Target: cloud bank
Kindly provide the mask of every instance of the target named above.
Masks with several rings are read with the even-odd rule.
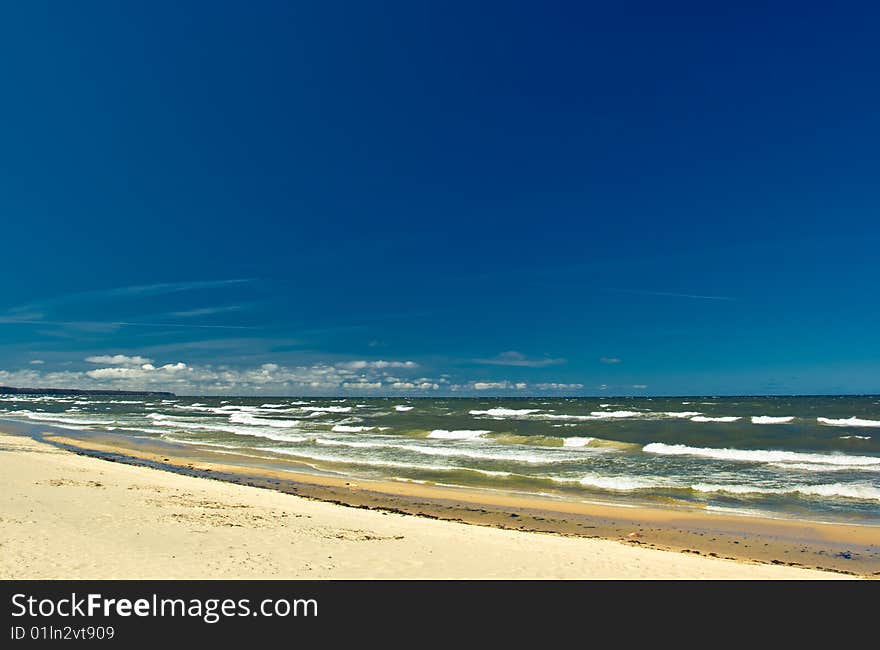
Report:
[[[585,387],[579,383],[543,382],[532,384],[524,381],[505,379],[464,381],[454,382],[448,375],[428,376],[417,362],[409,360],[371,360],[359,359],[330,363],[288,366],[275,363],[266,363],[253,367],[235,367],[222,365],[192,364],[176,360],[161,364],[146,356],[119,354],[90,355],[83,361],[100,367],[60,371],[31,366],[17,370],[0,370],[0,384],[19,387],[145,390],[165,390],[184,395],[297,395],[310,396],[345,395],[448,395],[524,394],[531,392],[571,393]]]

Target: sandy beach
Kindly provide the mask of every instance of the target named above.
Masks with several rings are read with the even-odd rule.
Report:
[[[834,572],[725,559],[644,547],[638,539],[614,540],[531,532],[455,522],[324,502],[275,491],[83,456],[24,436],[0,434],[0,579],[620,579],[834,579],[848,577]]]

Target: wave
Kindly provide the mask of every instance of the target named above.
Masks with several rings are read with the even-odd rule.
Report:
[[[677,485],[657,479],[645,477],[629,476],[606,476],[591,474],[576,480],[581,486],[620,491],[628,491],[678,487]]]
[[[871,436],[855,435],[846,435],[844,436],[839,436],[840,439],[852,439],[869,440],[873,438]]]
[[[484,434],[491,433],[489,430],[457,430],[451,431],[447,430],[437,429],[430,432],[427,437],[429,438],[442,439],[451,439],[455,440],[464,439],[474,439],[483,436]]]
[[[215,414],[228,415],[229,411],[237,409],[231,409],[227,407],[208,407],[200,404],[186,405],[174,404],[173,408],[184,410],[207,412]]]
[[[394,407],[395,411],[400,412],[405,412],[413,410],[414,407],[410,406],[401,405],[397,405],[395,406]]]
[[[590,443],[597,439],[590,437],[568,437],[563,439],[563,447],[577,448],[589,446]]]
[[[93,425],[111,425],[115,423],[115,420],[95,420],[68,418],[47,413],[37,413],[26,410],[14,411],[6,413],[6,415],[15,416],[23,416],[28,419],[53,423],[71,424],[84,426]]]
[[[539,412],[541,409],[519,409],[497,408],[492,408],[487,410],[470,410],[468,414],[475,415],[486,415],[494,417],[505,417],[523,415],[528,415]]]
[[[689,419],[694,422],[725,422],[727,423],[737,421],[741,419],[741,417],[735,416],[707,417],[709,416],[696,416]]]
[[[268,431],[262,427],[258,428],[251,427],[209,423],[196,423],[174,420],[169,416],[161,417],[161,414],[152,414],[155,425],[160,426],[212,433],[230,433],[236,435],[258,437],[287,442],[303,442],[309,438],[301,436]],[[143,430],[132,427],[133,430]]]
[[[680,412],[663,412],[663,415],[673,418],[691,418],[701,415],[701,412],[687,411]]]
[[[346,441],[324,438],[316,438],[315,443],[320,445],[333,446],[341,446],[355,448],[386,448],[393,447],[395,446],[379,442]]]
[[[864,468],[868,467],[880,469],[880,457],[849,455],[836,453],[830,454],[821,454],[775,450],[753,450],[726,448],[700,448],[677,444],[671,445],[663,443],[649,443],[643,447],[643,452],[664,455],[681,455],[702,457],[723,460],[747,462],[778,463],[807,463],[831,465],[843,465],[856,466]]]
[[[877,467],[869,465],[826,464],[824,463],[815,463],[781,462],[779,463],[770,463],[770,466],[788,470],[797,470],[821,473],[845,471],[861,471],[872,472],[877,471]]]
[[[644,414],[640,412],[623,410],[619,411],[592,411],[591,414],[594,418],[602,419],[607,418],[625,418],[638,417]]]
[[[400,462],[373,458],[344,458],[312,453],[298,449],[283,449],[267,447],[256,448],[263,451],[320,461],[350,465],[358,465],[401,468],[418,471],[423,470],[449,472],[470,472],[492,476],[513,476],[512,472],[487,470],[466,467],[439,465],[430,465]]]
[[[277,404],[267,403],[261,405],[260,408],[266,408],[271,409],[280,408],[284,408],[288,405],[284,404]]]
[[[331,431],[335,432],[344,433],[355,433],[371,431],[377,427],[369,426],[350,426],[339,424],[332,426]]]
[[[428,456],[456,458],[468,458],[477,460],[498,461],[511,461],[532,464],[555,464],[582,460],[583,456],[579,454],[566,454],[562,451],[538,453],[531,451],[506,450],[498,447],[491,447],[486,450],[482,450],[455,447],[418,445],[414,444],[397,444],[392,440],[370,442],[343,440],[324,438],[316,438],[314,443],[327,446],[374,449],[402,450]]]
[[[821,417],[817,417],[817,421],[823,424],[831,426],[842,426],[865,427],[880,427],[880,421],[876,420],[860,419],[856,417],[833,419]]]
[[[234,423],[258,426],[267,426],[277,428],[291,428],[299,425],[301,421],[295,420],[276,420],[256,417],[246,413],[232,413],[229,417],[229,421]]]
[[[750,421],[754,424],[781,424],[788,423],[795,419],[794,416],[752,416]]]
[[[326,407],[318,407],[304,406],[300,408],[303,411],[315,413],[346,413],[351,411],[352,407],[349,406],[345,407],[334,406]]]
[[[800,485],[783,488],[760,487],[754,486],[706,484],[696,484],[691,486],[694,491],[703,492],[719,492],[733,494],[775,494],[779,495],[792,494],[799,494],[811,496],[841,497],[864,500],[873,500],[880,501],[880,489],[870,485],[858,484],[830,483],[832,484]]]
[[[553,464],[577,461],[583,459],[580,454],[570,455],[546,453],[542,454],[524,451],[504,451],[492,449],[491,451],[480,451],[474,449],[416,445],[401,445],[393,447],[404,450],[431,456],[469,458],[477,460],[500,461],[511,461],[530,464]]]

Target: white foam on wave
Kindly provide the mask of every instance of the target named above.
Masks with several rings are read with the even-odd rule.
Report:
[[[382,441],[360,441],[342,440],[319,437],[315,439],[316,444],[328,446],[373,449],[401,450],[434,457],[467,458],[478,460],[499,461],[511,461],[529,464],[553,464],[577,461],[584,459],[582,453],[566,454],[560,449],[551,448],[544,451],[528,450],[513,450],[500,447],[488,447],[481,450],[471,448],[453,447],[437,445],[400,444],[392,439],[386,439]]]
[[[710,484],[699,483],[691,486],[691,490],[708,493],[715,492],[722,492],[732,494],[747,494],[751,493],[760,494],[779,494],[785,491],[779,488],[762,488],[754,486],[736,485]]]
[[[230,422],[255,426],[267,426],[275,428],[290,428],[298,426],[301,423],[297,420],[276,420],[256,417],[246,413],[232,413],[229,417]]]
[[[880,467],[876,466],[866,465],[828,464],[823,463],[770,463],[770,466],[788,470],[797,470],[821,473],[828,472],[852,471],[873,472],[880,471]]]
[[[680,412],[664,412],[663,415],[673,418],[691,418],[701,415],[701,412],[689,411],[684,411]]]
[[[781,424],[788,423],[794,420],[794,416],[752,416],[750,421],[754,424]]]
[[[529,464],[552,464],[576,461],[582,458],[580,454],[575,456],[549,452],[545,453],[530,451],[521,451],[494,449],[486,451],[464,448],[416,445],[401,445],[393,447],[430,456],[467,458],[478,460],[499,461],[511,461]]]
[[[186,405],[174,404],[173,408],[184,410],[188,410],[213,413],[216,414],[228,415],[231,409],[227,407],[210,407],[200,404]]]
[[[841,497],[865,500],[875,500],[880,501],[880,489],[871,485],[859,483],[855,484],[849,483],[830,483],[832,484],[799,485],[781,488],[735,485],[697,484],[691,486],[693,490],[700,492],[721,492],[733,494],[801,494],[810,496]]]
[[[497,408],[492,408],[487,410],[470,410],[468,414],[475,415],[486,415],[494,417],[513,417],[523,415],[528,415],[539,412],[541,409],[519,409]]]
[[[872,438],[871,436],[855,435],[846,435],[844,436],[839,436],[840,439],[854,439],[867,440],[871,440]]]
[[[591,412],[591,415],[596,418],[625,418],[638,417],[644,414],[640,412],[621,410],[619,411],[595,411]]]
[[[735,416],[723,416],[717,417],[699,416],[695,416],[689,419],[694,422],[723,422],[728,423],[737,421],[741,419],[741,417]]]
[[[232,433],[236,435],[258,437],[287,442],[302,442],[308,439],[302,436],[269,431],[261,427],[238,426],[208,422],[190,422],[173,419],[169,416],[161,416],[161,414],[153,414],[154,425],[209,433],[216,432]]]
[[[326,438],[316,438],[315,443],[320,445],[333,446],[340,446],[354,448],[385,448],[392,447],[394,446],[379,442],[345,441]]]
[[[394,407],[395,411],[400,412],[406,412],[412,410],[413,410],[414,406],[397,405],[395,406]]]
[[[676,485],[668,482],[657,479],[645,477],[627,476],[607,476],[592,474],[587,474],[576,481],[583,486],[618,491],[629,491],[662,488],[677,487]]]
[[[437,429],[430,432],[427,437],[429,438],[458,440],[475,439],[491,432],[488,430],[447,430]]]
[[[255,413],[260,413],[261,411],[260,407],[245,405],[227,405],[220,407],[220,412],[229,412],[231,411]]]
[[[588,446],[596,438],[590,437],[568,437],[563,439],[563,447],[575,448],[579,448]]]
[[[18,411],[10,411],[6,415],[15,416],[23,416],[30,420],[43,421],[55,424],[55,423],[79,425],[111,425],[115,423],[115,420],[94,420],[66,417],[49,413],[37,413],[27,410],[22,410]]]
[[[289,449],[262,447],[257,450],[320,461],[358,465],[402,468],[412,470],[426,470],[447,472],[456,471],[468,471],[491,476],[511,476],[512,472],[486,470],[464,467],[440,465],[431,465],[392,461],[370,457],[364,458],[341,457],[323,454],[317,454],[301,449]]]
[[[335,432],[346,433],[355,433],[371,431],[377,427],[369,426],[352,426],[337,424],[332,427],[331,431]]]
[[[678,444],[671,445],[663,443],[649,443],[643,447],[643,452],[664,455],[680,455],[693,456],[724,460],[747,462],[780,463],[807,463],[831,465],[845,465],[863,467],[880,468],[880,457],[849,455],[837,453],[825,454],[773,450],[751,450],[728,448],[701,448]]]
[[[283,408],[287,406],[286,404],[279,404],[267,403],[261,405],[260,408],[267,408],[272,409],[279,408]]]
[[[309,406],[307,407],[303,406],[300,410],[315,413],[346,413],[351,411],[352,407],[349,406],[345,407],[334,406],[326,407],[313,407]]]
[[[862,419],[855,417],[835,419],[821,417],[817,417],[817,421],[823,424],[831,426],[842,426],[865,427],[880,427],[880,420],[876,420]]]

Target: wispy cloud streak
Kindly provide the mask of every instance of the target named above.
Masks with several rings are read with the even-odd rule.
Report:
[[[204,329],[228,329],[245,330],[260,329],[255,326],[221,325],[213,325],[182,323],[160,323],[117,321],[66,321],[21,319],[0,317],[0,324],[23,324],[69,326],[78,327],[138,327]]]
[[[10,309],[8,313],[19,313],[27,311],[38,311],[42,308],[48,308],[84,302],[90,302],[123,298],[129,298],[150,297],[188,291],[229,287],[251,283],[254,279],[226,279],[228,280],[195,281],[138,285],[73,293],[37,301]]]
[[[736,298],[724,296],[717,296],[668,292],[664,292],[645,290],[637,290],[613,288],[603,288],[602,290],[608,292],[641,295],[672,297],[692,299],[727,301],[736,301]]]

